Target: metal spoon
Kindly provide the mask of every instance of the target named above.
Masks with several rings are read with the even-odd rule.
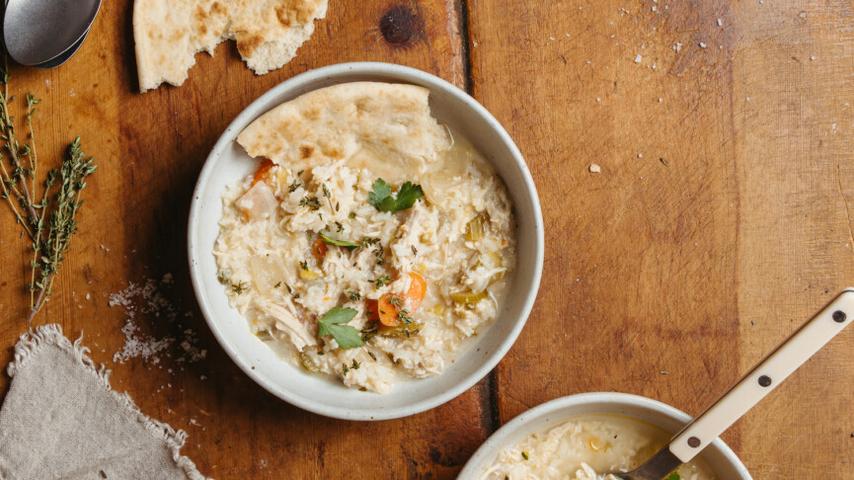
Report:
[[[59,56],[49,61],[35,65],[35,67],[39,68],[43,68],[47,69],[56,67],[64,63],[69,59],[77,52],[84,42],[89,32],[87,31],[81,39],[77,41],[74,45]]]
[[[6,4],[3,22],[3,37],[9,55],[18,63],[29,66],[55,66],[66,60],[79,48],[98,12],[101,4],[101,0],[9,0]]]
[[[627,473],[611,472],[614,477],[625,480],[660,480],[682,464],[690,461],[706,447],[815,354],[826,344],[852,322],[854,315],[854,287],[845,290],[812,319],[790,337],[705,412],[691,422],[664,447],[638,468]]]

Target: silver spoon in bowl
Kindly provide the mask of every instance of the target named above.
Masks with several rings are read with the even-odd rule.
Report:
[[[73,55],[83,42],[100,8],[101,0],[8,0],[5,5],[3,23],[3,35],[6,49],[12,59],[23,65],[49,68],[61,64]]]
[[[671,439],[670,443],[637,468],[629,472],[611,472],[607,474],[623,480],[660,480],[682,464],[687,463],[779,385],[791,374],[808,360],[854,320],[854,288],[847,288],[814,317],[785,341],[722,397]]]

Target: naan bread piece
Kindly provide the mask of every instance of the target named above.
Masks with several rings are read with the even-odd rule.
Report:
[[[359,167],[369,166],[377,173],[394,178],[413,168],[421,170],[437,160],[439,152],[449,149],[452,141],[447,130],[432,117],[428,101],[430,91],[420,86],[371,82],[353,82],[319,89],[282,104],[259,117],[238,135],[237,142],[253,157],[264,157],[289,168],[304,168],[345,160],[351,165]]]
[[[212,54],[216,46],[225,39],[236,39],[238,50],[245,62],[257,75],[265,74],[286,64],[296,55],[297,50],[313,33],[315,20],[326,16],[327,0],[135,0],[133,24],[138,73],[141,92],[156,88],[163,82],[178,86],[186,80],[188,70],[195,62],[195,54],[202,51]]]

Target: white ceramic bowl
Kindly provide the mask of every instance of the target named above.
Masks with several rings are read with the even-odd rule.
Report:
[[[538,290],[542,269],[544,244],[542,215],[536,189],[522,155],[505,130],[486,109],[460,89],[437,77],[412,68],[382,63],[349,63],[329,66],[304,73],[280,84],[252,103],[229,125],[212,150],[200,175],[194,194],[188,225],[188,247],[192,282],[201,309],[216,338],[235,363],[257,383],[278,397],[301,408],[331,417],[354,420],[376,420],[403,417],[427,410],[449,401],[471,387],[495,367],[512,345],[526,322]],[[310,374],[278,356],[250,332],[247,321],[229,305],[223,286],[217,280],[217,269],[212,252],[222,212],[221,195],[226,187],[252,172],[257,165],[235,141],[236,136],[254,119],[281,103],[313,90],[335,84],[364,80],[422,85],[431,91],[430,102],[434,116],[471,140],[490,162],[507,185],[514,207],[517,223],[517,265],[505,304],[494,324],[478,336],[442,375],[426,379],[409,381],[396,385],[392,392],[382,395],[349,389],[339,383]]]
[[[614,414],[641,420],[674,434],[690,421],[691,417],[682,411],[661,402],[644,397],[629,394],[608,392],[609,393],[587,393],[558,398],[540,405],[521,414],[498,430],[478,449],[465,466],[457,480],[480,480],[487,469],[493,465],[500,451],[517,443],[532,433],[545,431],[577,416],[591,414]],[[711,468],[720,480],[753,480],[746,468],[729,447],[722,440],[718,439],[704,449],[700,456]]]

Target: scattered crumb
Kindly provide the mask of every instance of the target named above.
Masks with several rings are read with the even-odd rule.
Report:
[[[638,53],[634,59],[634,61],[636,64],[640,64],[642,61],[642,56],[639,54]]]
[[[660,370],[660,375],[664,375],[665,376],[670,374],[671,373],[667,370]]]
[[[662,97],[658,97],[658,101],[659,103],[663,103],[663,99]]]
[[[670,47],[677,53],[679,53],[681,50],[683,46],[684,45],[680,42],[676,42]]]
[[[85,299],[88,301],[91,300],[91,295],[88,291],[85,295]]]
[[[643,154],[641,153],[637,153],[637,158],[639,159],[643,159]]]
[[[705,49],[707,48],[707,44],[704,42],[699,42],[698,45],[700,48]]]
[[[111,250],[108,247],[103,244],[99,244],[99,248],[105,252],[109,252]]]
[[[717,18],[716,22],[718,27],[722,27],[723,25],[723,20],[721,18]]]
[[[811,61],[815,61],[817,59],[816,55],[813,54],[809,56],[809,58]]]
[[[602,170],[600,165],[599,165],[595,163],[591,163],[589,166],[589,169],[590,173],[601,173]]]

